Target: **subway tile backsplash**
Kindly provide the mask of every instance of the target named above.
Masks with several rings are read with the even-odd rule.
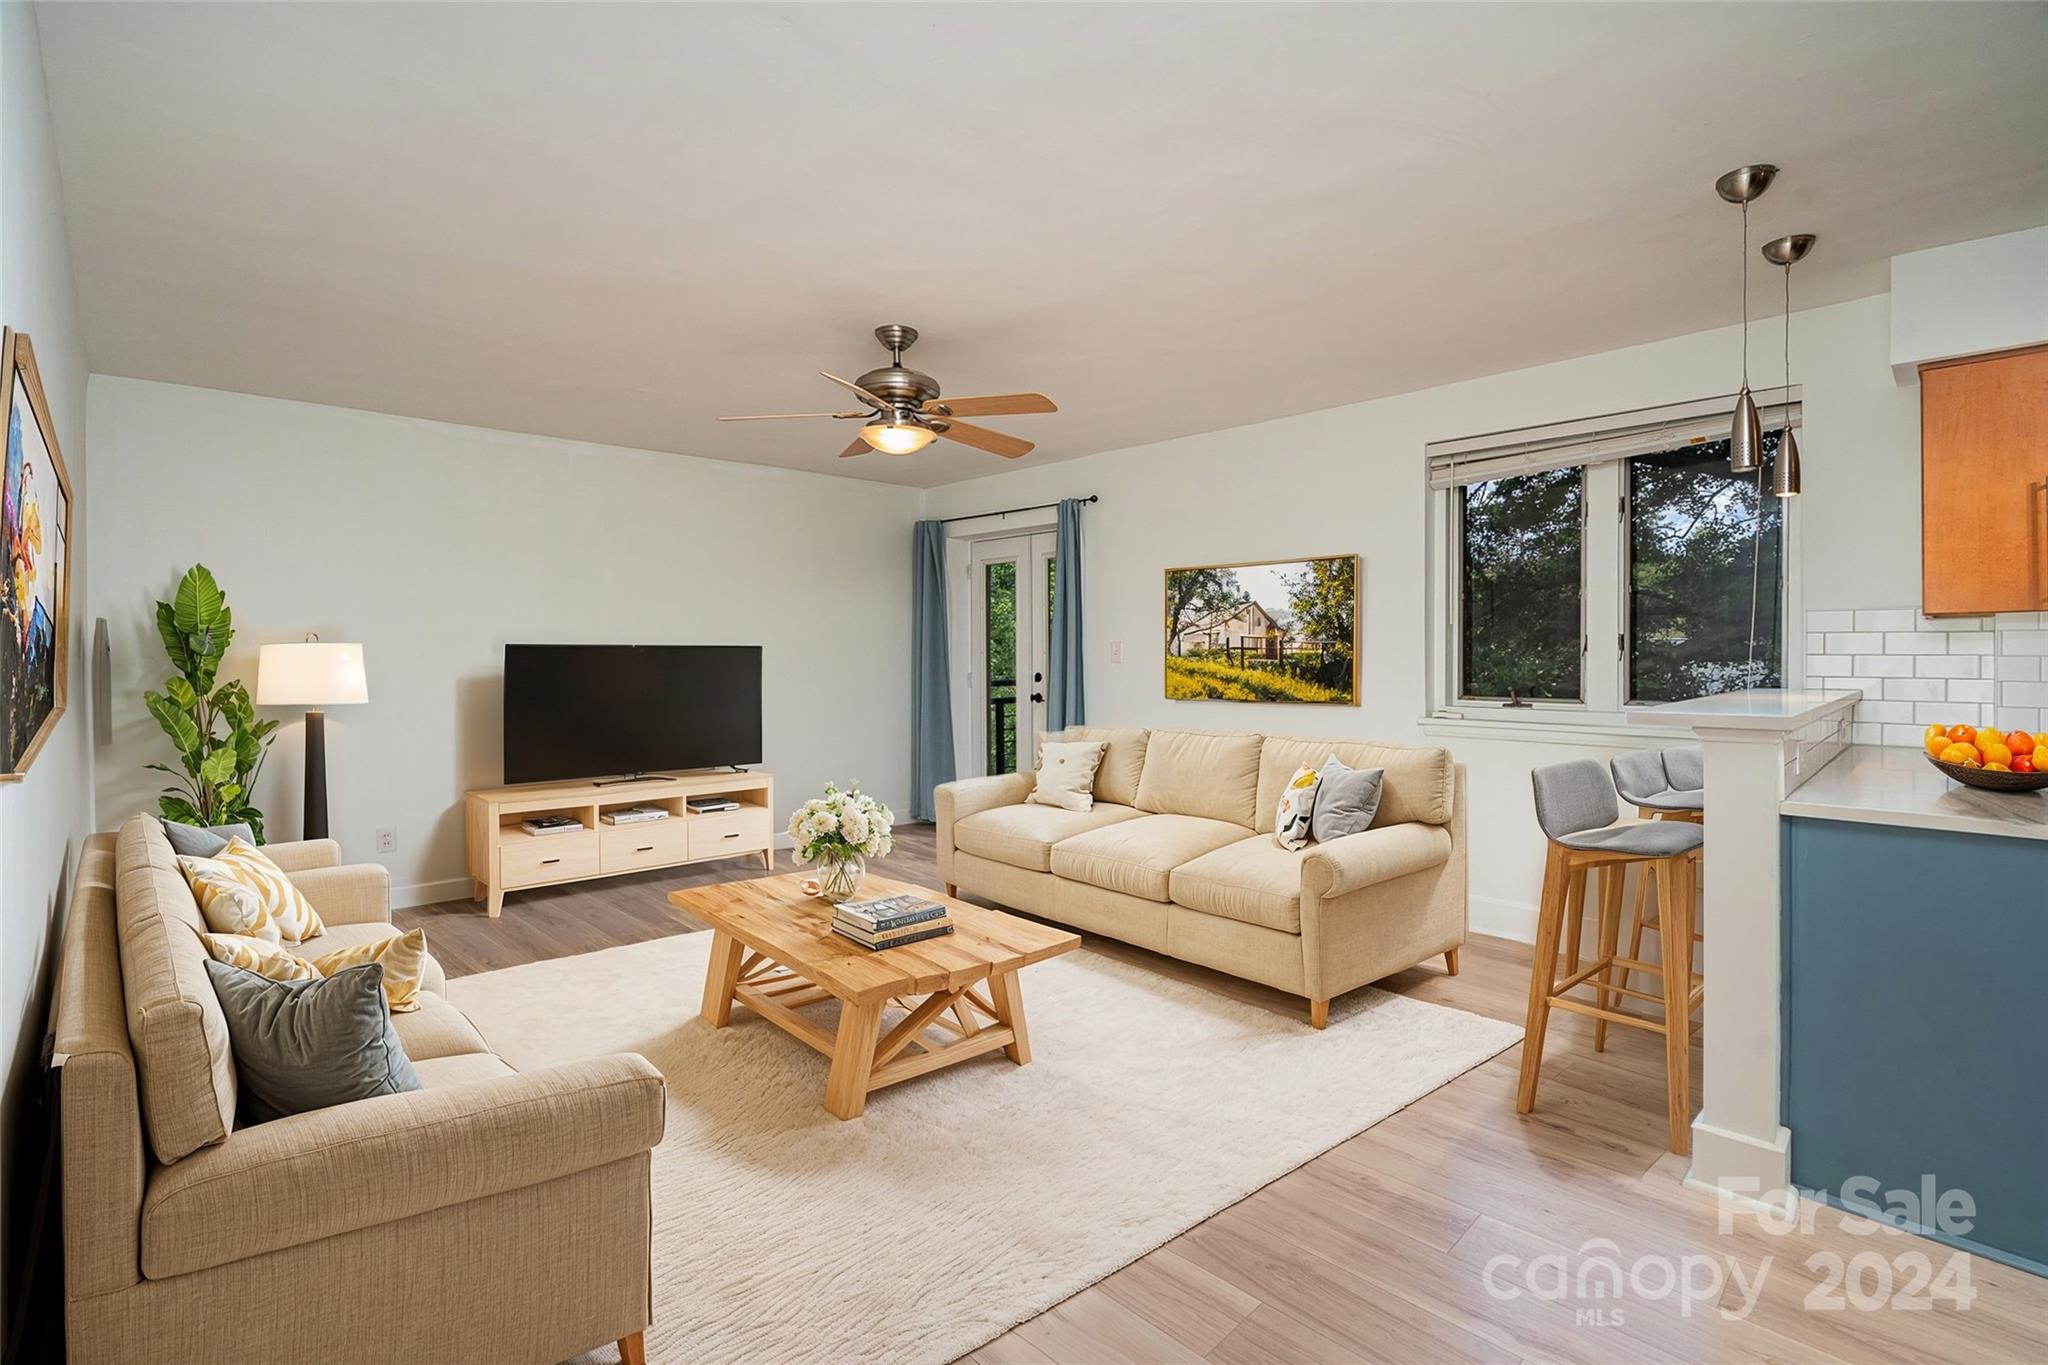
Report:
[[[2035,731],[2048,730],[2048,613],[2007,613],[1994,616],[1927,618],[1911,607],[1807,612],[1804,683],[1813,688],[1858,688],[1864,693],[1851,726],[1853,742],[1919,747],[1925,724],[1939,721]]]

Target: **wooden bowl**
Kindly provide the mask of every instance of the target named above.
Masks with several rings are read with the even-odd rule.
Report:
[[[1975,767],[1967,767],[1943,762],[1927,753],[1927,760],[1946,776],[1969,787],[1995,792],[2033,792],[2048,789],[2048,772],[2022,773],[1990,771]]]

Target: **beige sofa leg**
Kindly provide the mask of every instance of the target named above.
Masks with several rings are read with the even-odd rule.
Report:
[[[949,897],[957,897],[957,888],[955,884],[948,882],[944,884],[944,892]]]
[[[1309,1013],[1309,1021],[1312,1028],[1319,1030],[1325,1029],[1327,1022],[1329,1003],[1328,999],[1311,999]]]
[[[1459,975],[1459,949],[1453,948],[1446,951],[1444,955],[1448,975],[1455,976]]]
[[[637,1332],[618,1340],[618,1345],[623,1365],[645,1365],[644,1333]]]

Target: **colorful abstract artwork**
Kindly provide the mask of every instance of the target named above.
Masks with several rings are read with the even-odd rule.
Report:
[[[68,591],[72,497],[28,337],[9,331],[0,336],[0,395],[4,395],[7,422],[4,483],[0,488],[0,548],[5,550],[5,574],[0,576],[0,777],[17,777],[24,773],[65,704]]]

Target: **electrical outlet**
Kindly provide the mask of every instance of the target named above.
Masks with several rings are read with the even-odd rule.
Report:
[[[391,853],[396,851],[397,845],[396,827],[385,826],[377,828],[375,832],[376,851],[380,853]]]
[[[1115,664],[1120,664],[1122,660],[1122,641],[1112,641],[1110,647],[1110,663]]]

